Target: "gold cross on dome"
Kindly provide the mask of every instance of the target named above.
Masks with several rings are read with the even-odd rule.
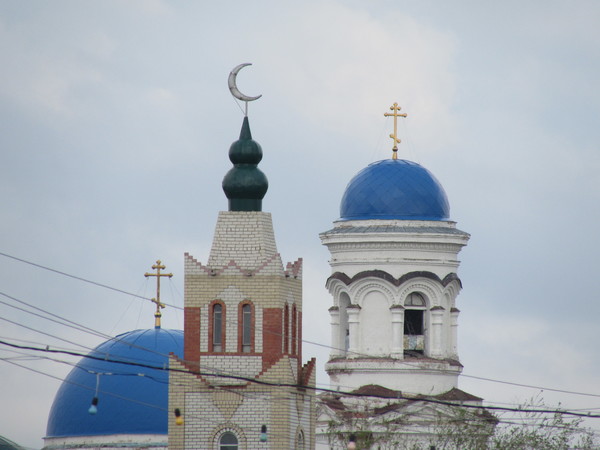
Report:
[[[161,270],[165,270],[166,266],[162,265],[160,260],[157,260],[156,263],[151,268],[156,270],[156,273],[145,273],[145,277],[149,277],[154,276],[157,280],[157,285],[156,298],[152,298],[151,301],[156,304],[155,321],[155,328],[161,328],[161,315],[160,309],[163,308],[164,309],[166,305],[160,302],[160,277],[166,277],[170,278],[174,275],[171,273],[166,274],[161,272]]]
[[[400,117],[406,118],[408,114],[404,113],[400,114],[401,106],[400,108],[396,102],[390,108],[394,113],[384,113],[385,118],[390,116],[394,117],[394,130],[393,134],[388,135],[394,141],[392,159],[397,160],[397,153],[398,149],[397,145],[401,142],[397,135],[397,118]]]

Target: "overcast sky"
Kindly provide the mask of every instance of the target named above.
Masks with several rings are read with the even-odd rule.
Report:
[[[323,286],[329,274],[328,253],[317,237],[339,217],[339,202],[348,180],[367,164],[390,156],[392,121],[382,115],[396,101],[409,116],[400,123],[400,157],[418,162],[433,172],[448,193],[452,218],[472,239],[460,255],[459,351],[466,375],[597,395],[587,396],[543,391],[545,403],[600,413],[600,374],[598,273],[600,202],[600,3],[593,1],[416,2],[412,1],[193,2],[139,1],[0,1],[0,189],[2,193],[1,252],[141,295],[153,296],[154,282],[142,276],[159,257],[176,276],[163,287],[162,300],[183,307],[183,252],[206,263],[218,212],[228,207],[220,182],[230,166],[227,150],[239,134],[243,114],[227,89],[227,75],[236,64],[251,62],[238,76],[238,85],[244,94],[264,96],[249,106],[252,135],[262,146],[265,156],[260,166],[271,182],[262,209],[272,213],[279,250],[285,262],[304,257],[304,339],[328,345],[331,298]],[[153,304],[71,279],[0,256],[0,292],[111,335],[153,326]],[[22,357],[0,346],[0,434],[24,445],[40,448],[52,399],[70,365]],[[1,305],[0,321],[0,336],[86,352],[103,340]],[[515,404],[536,395],[539,390],[463,377],[459,387],[494,404]],[[164,310],[164,327],[183,328],[183,312],[171,307]],[[316,356],[322,369],[328,349],[304,343],[304,357]],[[318,384],[329,383],[321,368]],[[590,424],[600,431],[600,418]],[[72,342],[40,334],[36,329]],[[18,305],[2,295],[0,301]]]

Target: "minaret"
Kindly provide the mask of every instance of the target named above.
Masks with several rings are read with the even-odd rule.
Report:
[[[397,158],[396,118],[407,116],[398,114],[399,108],[395,103],[392,108],[394,119],[394,146],[392,159],[375,162],[358,173],[348,184],[341,202],[340,216],[332,229],[321,234],[321,241],[330,251],[332,273],[326,285],[333,298],[333,305],[330,309],[332,351],[326,367],[333,389],[352,390],[367,385],[378,385],[408,395],[438,395],[457,387],[457,380],[462,368],[458,358],[457,323],[459,312],[455,301],[462,285],[457,274],[459,265],[458,254],[469,238],[468,234],[456,228],[456,223],[449,219],[449,206],[443,187],[428,170],[416,163]]]
[[[268,188],[267,178],[257,166],[262,158],[262,148],[252,137],[248,117],[244,116],[239,139],[230,146],[229,157],[234,166],[223,178],[223,189],[228,200],[229,210],[219,213],[208,262],[204,264],[185,253],[185,289],[184,360],[172,358],[171,367],[183,371],[172,374],[170,381],[170,409],[179,411],[178,421],[173,414],[169,424],[169,449],[226,448],[257,448],[266,449],[295,448],[300,444],[309,448],[314,447],[314,391],[305,389],[315,385],[315,360],[302,366],[302,259],[289,263],[284,267],[275,242],[271,214],[262,211],[262,200]]]

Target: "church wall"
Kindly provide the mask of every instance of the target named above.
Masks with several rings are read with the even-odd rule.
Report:
[[[221,371],[228,374],[245,377],[255,377],[261,372],[263,365],[261,356],[245,356],[238,354],[233,358],[229,355],[203,355],[201,358],[201,366],[209,370]],[[218,384],[239,384],[239,380],[233,380],[221,379]]]
[[[240,351],[238,335],[240,324],[238,311],[240,304],[247,301],[252,302],[254,323],[254,346],[252,354],[264,354],[264,368],[275,361],[278,355],[285,353],[283,340],[286,333],[284,327],[283,308],[287,301],[289,313],[287,336],[288,353],[297,353],[301,362],[301,345],[302,289],[301,280],[293,277],[262,275],[250,276],[238,274],[232,275],[185,274],[185,287],[186,319],[191,325],[185,327],[185,344],[186,354],[196,356],[195,360],[208,354],[213,354],[210,350],[211,340],[210,307],[216,301],[222,302],[224,308],[223,313],[225,320],[225,351],[221,354],[231,355],[235,354],[246,355]],[[295,308],[296,314],[296,325],[292,324],[292,312]],[[295,351],[290,350],[293,343],[297,344]]]
[[[170,411],[180,408],[186,426],[176,426],[173,413],[169,418],[169,450],[200,449],[216,449],[217,438],[225,430],[232,430],[240,441],[240,449],[272,449],[295,448],[295,441],[299,430],[304,431],[306,448],[311,448],[310,443],[314,438],[313,425],[314,392],[293,387],[260,385],[251,383],[221,388],[209,386],[210,378],[205,381],[189,373],[171,372],[169,404]],[[288,384],[293,384],[295,361],[288,361],[288,357],[282,357],[261,379],[268,382]],[[260,429],[262,424],[267,425],[268,443],[259,442]],[[171,368],[177,369],[185,368],[180,362],[172,357]],[[313,370],[308,381],[309,385],[314,385],[315,379]]]
[[[371,291],[363,298],[360,314],[359,340],[361,344],[359,347],[359,352],[379,356],[390,355],[391,351],[392,338],[391,317],[388,300],[382,292],[375,291]]]
[[[122,450],[123,448],[138,449],[167,450],[167,446],[168,436],[164,434],[147,434],[143,435],[137,434],[118,434],[114,435],[76,436],[70,437],[44,438],[45,443],[44,450],[63,449],[94,450],[101,448],[104,450]]]

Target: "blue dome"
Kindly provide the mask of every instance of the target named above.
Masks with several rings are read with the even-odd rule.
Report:
[[[47,427],[47,437],[89,436],[119,434],[168,434],[168,372],[139,366],[83,358],[72,370],[59,388],[50,411]],[[171,351],[180,357],[183,357],[183,331],[157,329],[138,330],[120,335],[96,347],[89,355],[119,361],[133,362],[158,367],[168,367],[168,355]],[[97,413],[91,416],[88,411],[96,390],[96,373],[101,373],[99,387]]]
[[[394,219],[409,220],[449,220],[449,204],[445,193],[441,185],[437,180],[428,170],[416,163],[409,161],[388,159],[373,163],[362,170],[352,179],[346,188],[340,205],[340,216],[342,220]]]

